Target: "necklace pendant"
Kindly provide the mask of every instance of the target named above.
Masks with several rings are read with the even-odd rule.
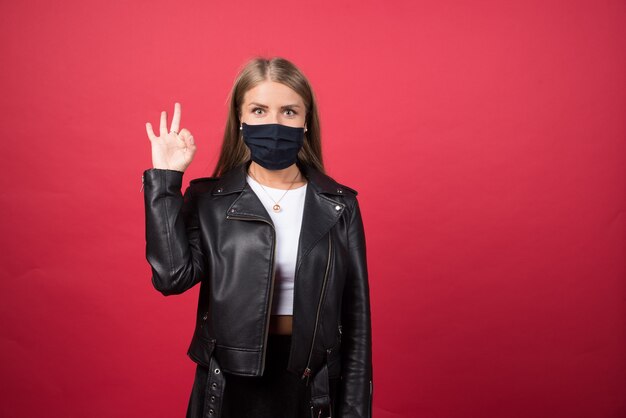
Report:
[[[280,212],[281,208],[280,205],[276,204],[273,207],[274,212]]]

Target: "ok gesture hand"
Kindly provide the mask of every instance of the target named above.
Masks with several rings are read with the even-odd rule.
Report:
[[[170,131],[167,130],[167,112],[162,110],[160,121],[160,137],[155,135],[151,124],[147,121],[146,126],[148,137],[151,143],[153,168],[175,170],[184,172],[190,164],[196,151],[196,147],[192,134],[186,129],[180,130],[181,108],[181,104],[176,101]]]

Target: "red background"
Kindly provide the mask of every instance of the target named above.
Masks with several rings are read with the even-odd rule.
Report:
[[[437,1],[183,2],[112,1],[6,2],[0,3],[2,147],[2,235],[0,299],[1,347],[0,417],[183,417],[195,368],[185,354],[193,329],[198,287],[178,297],[165,298],[152,288],[145,253],[142,171],[152,165],[145,121],[158,127],[159,112],[182,102],[182,126],[193,132],[199,150],[183,181],[210,174],[215,164],[226,115],[226,99],[240,65],[256,54],[284,56],[298,65],[311,80],[320,103],[326,168],[339,181],[358,190],[367,234],[374,336],[374,417],[499,417],[626,417],[626,28],[626,4],[622,1]]]

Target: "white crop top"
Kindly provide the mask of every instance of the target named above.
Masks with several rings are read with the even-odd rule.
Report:
[[[260,199],[270,216],[274,224],[276,232],[275,276],[274,291],[272,302],[271,315],[293,315],[293,298],[295,267],[305,199],[307,184],[297,188],[292,188],[285,194],[286,189],[279,189],[261,185],[248,174],[247,180],[252,189]],[[273,205],[280,199],[280,212],[274,212]]]

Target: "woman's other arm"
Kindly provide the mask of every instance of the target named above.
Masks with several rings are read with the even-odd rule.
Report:
[[[373,386],[372,341],[370,302],[365,235],[359,204],[355,197],[355,202],[351,212],[351,217],[348,229],[349,257],[348,274],[343,296],[342,309],[342,365],[341,396],[338,405],[338,417],[345,418],[370,418],[372,413]]]

